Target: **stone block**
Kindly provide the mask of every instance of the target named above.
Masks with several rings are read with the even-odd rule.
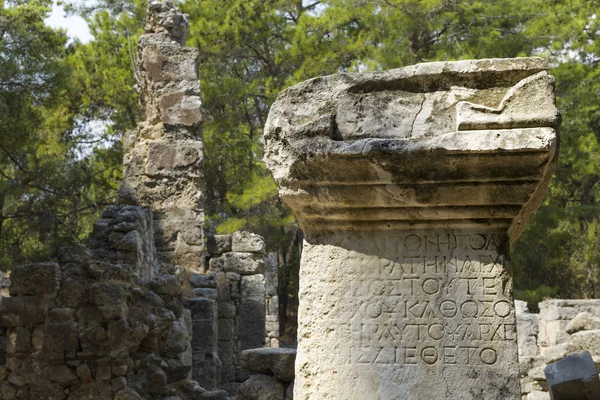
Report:
[[[75,369],[64,365],[53,366],[48,368],[48,374],[50,381],[65,385],[74,382],[78,380],[77,374],[75,373]]]
[[[45,324],[41,324],[34,326],[32,333],[32,346],[35,351],[40,351],[42,350],[44,345],[45,329]]]
[[[514,301],[515,307],[515,312],[518,319],[522,314],[529,313],[528,308],[527,302],[525,301],[520,300],[516,300]]]
[[[264,374],[273,375],[281,381],[290,382],[294,379],[295,371],[296,349],[288,348],[259,348],[255,349],[242,350],[239,362],[241,367],[249,371]]]
[[[571,336],[571,340],[568,344],[569,353],[588,351],[594,355],[600,355],[600,330],[594,330],[592,331],[581,331],[576,333]]]
[[[60,321],[58,322],[46,321],[44,329],[45,334],[44,339],[44,351],[54,352],[71,351],[75,352],[79,350],[79,340],[77,326],[73,320],[69,321]]]
[[[535,390],[533,391],[532,391],[526,396],[526,400],[551,400],[550,394],[547,392]]]
[[[223,364],[222,366],[220,380],[221,384],[236,382],[236,377],[235,368],[233,364]]]
[[[236,360],[234,360],[234,346],[232,341],[228,340],[218,340],[218,352],[220,360],[223,365],[230,364],[234,364]]]
[[[551,363],[561,359],[565,357],[569,352],[569,343],[562,343],[557,345],[545,348],[542,349],[541,355],[545,363]]]
[[[519,357],[537,356],[539,352],[539,348],[537,342],[537,337],[532,335],[522,337],[520,331],[518,331],[518,336],[519,340],[518,341]]]
[[[589,352],[569,355],[560,361],[549,365],[544,370],[551,394],[552,400],[592,400],[600,398],[600,381],[596,367]]]
[[[8,331],[6,345],[5,350],[8,354],[21,353],[25,353],[29,351],[31,347],[31,337],[32,337],[30,328],[21,327],[17,327]]]
[[[231,235],[213,235],[208,237],[207,242],[207,248],[210,254],[215,255],[220,255],[227,252],[230,252],[232,248],[232,239]]]
[[[233,319],[224,319],[220,318],[218,321],[218,334],[219,340],[225,340],[227,341],[236,339],[235,325]],[[247,333],[243,332],[239,332],[240,336],[243,336]]]
[[[113,360],[111,363],[111,367],[112,375],[115,376],[125,376],[129,368],[127,364],[124,360]]]
[[[113,378],[111,364],[111,359],[100,359],[96,361],[96,371],[95,375],[96,383],[99,385],[105,384],[109,384],[111,379]]]
[[[190,309],[191,313],[192,320],[208,320],[217,319],[217,301],[210,298],[200,297],[186,300],[186,307]]]
[[[242,295],[241,286],[241,281],[231,281],[230,286],[230,300],[235,302],[237,304],[240,300]]]
[[[225,279],[221,283],[220,281],[217,287],[217,296],[220,302],[221,301],[231,301],[232,299],[231,292],[232,294],[231,287],[232,285],[236,285],[238,283],[236,282],[231,282]]]
[[[252,233],[243,231],[233,232],[232,237],[231,248],[233,252],[251,253],[266,254],[265,250],[265,246],[264,239],[259,235]]]
[[[44,300],[42,298],[30,296],[20,296],[16,297],[11,297],[3,298],[0,304],[0,320],[5,327],[30,326],[44,322],[47,307]]]
[[[564,331],[570,320],[561,319],[555,320],[545,320],[540,318],[539,327],[539,335],[538,340],[541,345],[546,347],[553,346],[558,344],[567,342],[571,336]]]
[[[266,264],[262,258],[256,259],[256,255],[249,253],[226,253],[223,257],[223,270],[228,273],[231,272],[243,275],[263,274],[265,272]]]
[[[218,299],[217,298],[217,291],[216,289],[208,288],[195,288],[197,289],[193,289],[193,293],[196,297],[209,299],[214,300]]]
[[[195,288],[217,288],[217,279],[215,274],[192,274],[189,278],[190,285]]]
[[[202,121],[201,104],[200,96],[189,96],[182,93],[170,93],[161,97],[160,106],[162,110],[162,119],[163,123],[173,125],[182,124],[180,125],[189,126],[197,125]],[[200,149],[200,154],[202,154]]]
[[[218,304],[218,312],[219,318],[228,319],[233,319],[236,317],[237,313],[237,308],[234,302],[232,301],[219,301]]]
[[[178,246],[187,247],[192,250],[199,247],[202,253],[204,243],[203,233],[201,227],[201,221],[203,221],[204,215],[203,211],[193,209],[184,207],[187,205],[181,205],[177,207],[174,206],[163,212],[156,212],[154,218],[154,236],[157,248],[157,251],[175,251]],[[186,248],[182,248],[178,251],[183,252]]]
[[[212,318],[207,320],[196,320],[192,321],[193,332],[191,345],[192,347],[194,356],[201,353],[212,353],[217,351],[217,340],[218,330],[216,321]]]
[[[265,294],[264,275],[254,275],[242,276],[241,287],[241,301],[238,314],[238,333],[242,350],[254,348],[263,347],[265,343],[266,330],[265,329]]]
[[[266,288],[266,292],[267,296],[278,296],[278,266],[277,253],[272,252],[267,255],[266,262],[266,270],[265,274]]]
[[[279,311],[279,297],[277,296],[273,296],[269,298],[267,298],[267,313],[270,315],[278,315]]]
[[[193,322],[185,318],[180,318],[172,322],[168,330],[165,341],[162,347],[165,352],[176,355],[183,353],[188,349],[191,340],[193,344]]]
[[[199,166],[203,158],[202,145],[202,141],[179,141],[175,142],[159,140],[154,141],[150,141],[148,145],[148,154],[146,168],[146,174],[150,176],[155,176],[159,177],[163,176],[168,177],[190,173],[197,174]],[[179,102],[172,110],[179,110],[183,103]],[[172,118],[175,115],[171,114]],[[174,96],[181,96],[177,94]]]
[[[529,393],[535,391],[544,391],[544,387],[540,384],[540,381],[531,381],[529,382],[522,382],[521,385],[521,389],[523,394]]]
[[[115,241],[114,246],[115,249],[126,252],[131,252],[140,253],[144,251],[144,241],[142,237],[138,231],[130,231],[123,235],[119,234],[114,236],[113,237]],[[115,234],[114,231],[111,236]]]
[[[222,257],[214,257],[209,260],[209,271],[213,272],[222,271],[223,271],[224,267],[224,258]]]
[[[572,300],[550,299],[539,303],[540,312],[539,316],[541,320],[545,321],[558,320],[573,320],[580,312],[587,312],[593,316],[600,317],[600,303],[599,299],[581,300]]]
[[[192,379],[196,381],[202,388],[210,390],[216,388],[219,380],[220,370],[220,364],[216,354],[208,353],[202,354],[194,354],[193,358]]]
[[[596,330],[600,329],[600,318],[593,315],[588,312],[580,312],[576,317],[571,320],[565,328],[565,333],[572,334],[584,330]]]
[[[281,382],[271,376],[263,375],[253,375],[241,385],[236,395],[236,400],[284,400],[285,397],[284,388]]]
[[[72,308],[78,308],[87,300],[87,292],[89,289],[89,284],[86,278],[77,276],[72,277],[63,277],[61,287],[58,293],[57,303],[62,306]]]
[[[171,296],[177,296],[181,291],[181,284],[178,277],[174,275],[164,275],[157,277],[153,280],[151,285],[153,289],[156,293]]]
[[[11,272],[11,279],[10,292],[11,296],[55,296],[60,286],[61,274],[60,268],[57,263],[49,262],[43,263],[22,265],[14,267]]]

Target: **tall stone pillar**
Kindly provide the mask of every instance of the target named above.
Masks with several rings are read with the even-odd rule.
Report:
[[[189,26],[187,15],[180,12],[170,0],[151,0],[148,5],[148,16],[144,34],[140,38],[138,46],[138,69],[137,73],[138,89],[144,120],[137,129],[128,133],[124,142],[124,180],[119,192],[119,202],[150,208],[153,212],[154,220],[155,244],[159,260],[165,265],[178,265],[188,272],[204,272],[204,207],[202,170],[203,164],[202,122],[199,78],[197,72],[198,49],[185,47]]]
[[[525,58],[431,63],[389,71],[364,74],[339,74],[308,80],[282,92],[272,107],[265,130],[266,161],[279,187],[281,198],[290,206],[306,236],[300,271],[299,339],[294,398],[299,399],[389,400],[472,399],[520,399],[516,327],[508,249],[542,200],[556,162],[560,118],[554,102],[554,82],[541,58]]]

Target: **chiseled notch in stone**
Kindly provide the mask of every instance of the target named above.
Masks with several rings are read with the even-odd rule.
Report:
[[[515,240],[542,199],[557,159],[559,115],[555,105],[553,81],[543,60],[534,58],[427,63],[390,71],[364,74],[336,74],[307,81],[282,91],[272,107],[265,128],[265,160],[277,183],[281,197],[289,205],[305,233],[300,275],[298,346],[294,395],[298,400],[429,399],[520,399],[516,323],[508,253],[510,242]]]

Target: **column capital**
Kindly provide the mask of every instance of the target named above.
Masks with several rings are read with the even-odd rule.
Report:
[[[555,104],[554,79],[547,71],[547,64],[541,58],[518,58],[426,63],[393,70],[363,74],[342,73],[308,80],[282,91],[272,107],[265,129],[266,161],[279,187],[281,197],[290,206],[303,229],[310,234],[331,231],[430,229],[491,229],[507,232],[512,242],[516,239],[537,207],[541,204],[558,156],[558,128],[561,118]]]

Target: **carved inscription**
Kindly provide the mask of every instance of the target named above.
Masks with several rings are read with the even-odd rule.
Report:
[[[490,234],[470,234],[460,235],[448,233],[429,234],[386,237],[372,242],[366,254],[377,254],[362,257],[362,261],[350,272],[352,279],[351,288],[344,303],[345,319],[351,340],[350,363],[367,364],[486,366],[496,365],[502,359],[506,341],[516,341],[516,326],[511,294],[510,279],[505,267],[504,244],[502,236]]]

